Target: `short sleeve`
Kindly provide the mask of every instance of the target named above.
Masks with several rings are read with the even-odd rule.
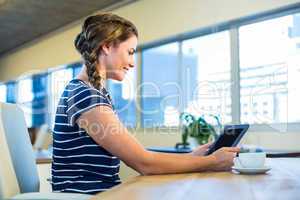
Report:
[[[112,108],[112,105],[110,101],[106,95],[95,89],[87,87],[83,87],[82,89],[76,91],[76,92],[68,94],[67,102],[67,108],[66,113],[68,117],[68,123],[72,125],[74,125],[76,121],[81,115],[83,113],[97,106],[101,105],[108,106]]]

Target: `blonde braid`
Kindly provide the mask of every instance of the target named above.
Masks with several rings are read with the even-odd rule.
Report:
[[[91,48],[89,44],[91,43],[86,39],[86,34],[84,33],[80,33],[77,37],[75,41],[75,45],[78,50],[81,54],[84,60],[84,64],[86,65],[87,69],[87,73],[89,81],[92,85],[94,87],[97,89],[100,89],[101,87],[101,77],[96,66],[97,66],[97,60],[98,56],[97,54],[98,48]]]

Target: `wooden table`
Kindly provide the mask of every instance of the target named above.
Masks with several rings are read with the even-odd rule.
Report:
[[[242,175],[235,172],[217,172],[191,173],[172,175],[138,176],[129,181],[118,186],[106,192],[100,193],[90,200],[114,200],[118,199],[133,200],[162,200],[169,199],[173,200],[182,199],[193,200],[191,199],[204,200],[211,199],[230,200],[236,199],[239,200],[251,200],[255,199],[272,200],[300,200],[300,158],[267,158],[267,165],[273,167],[267,174],[255,175]]]

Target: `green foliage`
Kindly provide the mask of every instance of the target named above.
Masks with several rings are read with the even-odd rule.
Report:
[[[217,133],[213,125],[209,124],[204,118],[204,116],[201,116],[198,118],[188,113],[181,113],[180,118],[182,126],[182,143],[184,146],[188,145],[188,144],[187,140],[189,136],[195,138],[200,145],[204,144],[208,142],[212,139],[216,139]],[[217,123],[218,126],[221,127],[221,125],[220,121],[218,117],[213,115],[209,115],[216,119]]]

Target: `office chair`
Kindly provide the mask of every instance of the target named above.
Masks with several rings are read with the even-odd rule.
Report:
[[[15,104],[0,103],[0,180],[0,199],[8,199],[10,200],[15,199],[32,200],[36,199],[55,200],[85,200],[91,198],[91,195],[74,193],[39,193],[39,184],[40,184],[33,150],[28,133],[23,111]]]

